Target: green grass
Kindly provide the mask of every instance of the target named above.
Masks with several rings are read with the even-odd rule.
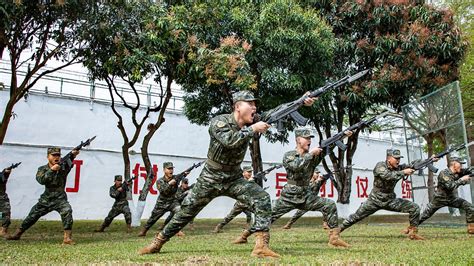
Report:
[[[407,217],[373,217],[356,225],[344,232],[341,237],[353,246],[347,249],[330,248],[327,244],[328,235],[321,227],[321,218],[303,218],[290,230],[279,229],[288,219],[280,219],[273,227],[271,234],[271,247],[283,257],[277,260],[252,258],[250,254],[254,243],[254,237],[250,237],[250,244],[234,245],[230,243],[240,233],[244,223],[242,219],[235,220],[225,228],[223,233],[217,234],[210,233],[218,220],[201,219],[195,221],[195,231],[185,230],[186,236],[182,238],[175,237],[165,245],[160,254],[139,256],[136,251],[151,242],[154,232],[150,231],[146,238],[137,238],[139,229],[135,228],[132,234],[125,233],[124,221],[115,221],[105,233],[92,233],[100,225],[100,221],[74,221],[73,238],[78,243],[74,246],[63,246],[61,223],[56,221],[40,221],[24,234],[21,240],[17,241],[0,240],[0,263],[30,264],[35,263],[129,263],[133,264],[148,263],[227,264],[231,263],[244,264],[269,263],[282,264],[327,264],[331,263],[372,264],[411,264],[474,265],[474,236],[467,235],[465,223],[460,219],[451,220],[447,223],[426,225],[420,228],[420,234],[430,239],[425,241],[411,241],[399,233],[407,224]],[[10,229],[12,231],[18,227],[20,221],[14,221]]]

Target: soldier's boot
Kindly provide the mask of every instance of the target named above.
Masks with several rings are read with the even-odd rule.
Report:
[[[258,232],[254,234],[256,235],[256,241],[255,246],[251,254],[251,256],[262,258],[267,257],[278,258],[281,256],[269,248],[269,242],[270,236],[268,232]]]
[[[216,225],[216,226],[213,231],[213,233],[221,233],[222,231],[223,226],[220,224]]]
[[[127,232],[128,234],[132,232],[132,229],[131,224],[127,224]]]
[[[468,226],[467,230],[468,234],[474,234],[474,223],[468,223],[467,228]]]
[[[19,240],[24,232],[25,231],[21,229],[17,229],[17,230],[14,235],[10,235],[5,238],[8,240]]]
[[[146,228],[142,228],[139,234],[137,235],[140,237],[145,237],[147,233],[148,229]]]
[[[236,244],[244,244],[248,242],[247,238],[251,235],[250,231],[246,230],[243,230],[242,234],[236,239],[231,243]]]
[[[94,232],[104,232],[104,231],[106,227],[103,225],[101,225],[101,227],[97,229],[94,230]]]
[[[76,243],[72,240],[71,235],[72,237],[72,231],[70,230],[64,230],[64,233],[63,244],[68,245],[73,245]]]
[[[195,229],[194,223],[192,223],[188,225],[188,227],[190,231],[194,231]]]
[[[0,233],[0,237],[6,237],[8,233],[8,228],[6,227],[1,227]]]
[[[141,249],[140,249],[138,253],[141,255],[148,254],[157,253],[161,251],[162,246],[169,240],[167,239],[160,234],[162,233],[157,233],[154,239],[151,244]]]
[[[334,247],[349,247],[351,246],[340,238],[340,233],[341,229],[339,228],[334,228],[329,230],[329,240],[328,245]]]
[[[402,230],[401,231],[402,234],[408,234],[409,232],[410,225],[409,227],[408,225],[408,227]]]
[[[293,224],[291,221],[291,220],[286,223],[288,224],[286,224],[281,228],[286,229],[291,229],[291,228]]]
[[[176,235],[176,236],[180,237],[184,237],[185,235],[185,233],[184,232],[180,230]]]
[[[245,227],[243,228],[246,229],[248,229],[246,230],[250,229],[251,225],[251,223],[246,223]]]
[[[425,240],[425,238],[417,234],[418,232],[418,228],[413,226],[410,226],[408,227],[409,231],[408,236],[410,240]]]
[[[331,228],[327,225],[329,224],[325,221],[324,220],[322,226],[324,230],[328,230]]]

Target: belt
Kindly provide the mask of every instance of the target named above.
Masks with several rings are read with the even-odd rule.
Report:
[[[240,170],[240,165],[225,165],[214,161],[210,159],[207,159],[206,164],[208,165],[212,168],[219,170],[225,171],[226,172],[230,172],[236,170]]]
[[[45,190],[45,192],[64,192],[64,189],[60,187],[46,187]]]
[[[287,184],[292,185],[303,187],[305,187],[309,186],[309,183],[306,181],[301,180],[299,181],[291,180],[287,180]]]

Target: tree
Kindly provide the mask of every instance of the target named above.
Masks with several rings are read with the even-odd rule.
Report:
[[[78,40],[78,36],[81,32],[82,27],[91,6],[92,1],[71,1],[66,4],[62,1],[50,1],[0,1],[0,13],[3,17],[0,21],[0,58],[3,58],[3,53],[7,51],[11,67],[10,90],[10,97],[4,111],[0,126],[0,145],[3,144],[12,115],[14,106],[30,89],[34,87],[37,81],[46,75],[52,73],[77,62],[85,43]],[[45,68],[48,62],[55,60],[62,62],[59,66],[49,69]],[[23,75],[17,71],[22,65],[27,65],[27,72]]]

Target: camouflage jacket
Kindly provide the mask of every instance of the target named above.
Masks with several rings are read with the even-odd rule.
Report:
[[[173,200],[175,199],[175,195],[178,189],[178,184],[170,185],[169,182],[174,179],[174,175],[173,178],[168,181],[164,177],[160,178],[157,182],[157,190],[158,188],[160,194],[159,195],[158,199],[161,200]]]
[[[191,189],[194,185],[194,184],[190,186],[186,190],[184,189],[180,186],[177,191],[175,195],[175,197],[178,201],[179,202],[181,203],[187,195]]]
[[[0,172],[0,196],[6,195],[6,186],[10,173],[6,173]]]
[[[45,192],[57,192],[64,191],[66,184],[67,176],[72,168],[66,165],[66,169],[64,170],[61,169],[57,171],[52,171],[47,163],[46,165],[39,167],[36,175],[36,179],[40,184],[45,186]]]
[[[460,174],[456,174],[452,172],[449,168],[442,170],[438,176],[438,180],[436,190],[436,196],[449,197],[449,198],[456,197],[455,190],[460,186],[465,185],[469,183],[469,181],[466,182],[459,179],[463,176],[471,172],[466,169],[462,169]]]
[[[109,193],[110,197],[111,197],[115,199],[115,202],[127,202],[127,192],[126,190],[118,191],[118,189],[122,186],[118,187],[117,187],[114,185],[110,187]]]
[[[395,186],[399,181],[401,179],[405,176],[402,170],[408,166],[403,165],[399,165],[399,167],[395,169],[390,169],[385,160],[381,162],[377,163],[373,171],[374,177],[373,189],[372,192],[380,192],[389,194],[393,193],[394,195],[394,190]]]

